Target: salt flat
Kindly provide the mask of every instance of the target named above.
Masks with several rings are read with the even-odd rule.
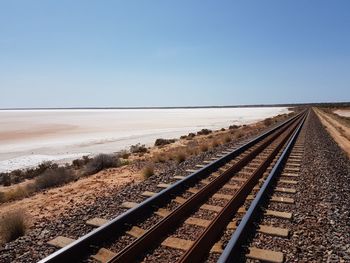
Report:
[[[203,128],[216,129],[227,127],[232,124],[249,124],[278,114],[287,113],[288,109],[284,107],[266,107],[262,108],[218,108],[184,109],[103,109],[51,110],[0,110],[0,172],[10,170],[32,166],[46,160],[62,161],[79,157],[83,155],[105,152],[116,152],[139,142],[150,146],[158,138],[174,138],[188,133],[197,131]]]
[[[334,113],[338,114],[338,115],[346,117],[350,117],[350,110],[344,110],[346,109],[342,110],[343,109],[334,111]]]

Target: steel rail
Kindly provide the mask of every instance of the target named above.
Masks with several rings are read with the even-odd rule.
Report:
[[[303,125],[308,114],[308,112],[304,117],[285,148],[263,185],[252,202],[248,210],[244,216],[241,221],[224,250],[217,262],[220,263],[228,263],[238,261],[242,249],[242,245],[247,235],[248,229],[256,217],[259,211],[261,205],[267,197],[272,185],[288,157],[295,143],[297,137],[300,132]]]
[[[125,230],[125,224],[130,224],[134,222],[142,216],[153,211],[155,207],[160,205],[177,193],[183,190],[188,185],[197,181],[213,172],[224,165],[231,160],[267,137],[300,117],[303,113],[299,113],[273,128],[256,137],[230,153],[227,154],[210,164],[209,164],[169,187],[163,190],[122,214],[113,219],[104,225],[99,227],[63,248],[62,248],[38,262],[41,263],[77,262],[92,251],[98,244],[109,238],[114,237]]]
[[[273,160],[278,154],[287,141],[291,136],[299,123],[293,123],[278,139],[278,144],[274,147],[272,151],[268,156],[247,179],[243,185],[236,191],[232,197],[223,208],[210,223],[209,225],[194,242],[192,246],[182,255],[178,262],[185,263],[200,262],[213,245],[215,241],[220,235],[222,231],[230,221],[232,217],[243,203],[256,184]]]
[[[164,239],[166,233],[176,225],[180,223],[185,217],[203,202],[220,187],[225,184],[225,182],[231,178],[233,174],[237,172],[268,146],[286,130],[298,120],[298,119],[283,127],[274,134],[246,156],[240,160],[227,170],[208,184],[202,188],[195,194],[190,197],[182,204],[176,208],[168,215],[159,221],[142,235],[107,262],[110,263],[116,263],[131,262],[135,260],[139,255],[143,253],[149,248],[149,244],[154,244]]]

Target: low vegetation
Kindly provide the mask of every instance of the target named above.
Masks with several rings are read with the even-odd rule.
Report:
[[[204,152],[208,151],[209,148],[207,144],[205,143],[200,145],[200,149],[203,153]]]
[[[3,186],[8,186],[22,182],[27,179],[31,179],[36,177],[38,176],[48,169],[54,169],[59,167],[56,163],[48,162],[44,162],[40,164],[37,166],[39,167],[22,170],[15,170],[8,173],[0,173],[0,184],[5,185]]]
[[[203,129],[199,131],[198,130],[197,135],[207,135],[213,132],[211,131],[213,130],[207,129]]]
[[[131,145],[130,148],[130,152],[133,153],[144,153],[148,152],[148,150],[143,143],[142,145],[139,143],[135,145]]]
[[[144,167],[142,174],[143,174],[143,178],[146,179],[147,179],[153,175],[154,175],[154,164],[152,163],[148,164]]]
[[[155,154],[153,159],[154,159],[155,162],[159,163],[163,163],[167,161],[168,160],[167,156],[168,157],[165,153],[159,153]]]
[[[162,146],[173,143],[177,140],[175,139],[167,139],[160,138],[156,139],[156,140],[154,144],[154,146]]]
[[[1,194],[1,198],[0,198],[2,202],[6,202],[15,200],[24,198],[29,196],[32,192],[32,190],[30,190],[30,188],[19,186],[17,186],[17,187],[6,192]]]
[[[213,140],[212,143],[212,147],[214,148],[220,145],[218,141],[217,140]]]
[[[273,122],[272,118],[266,118],[263,122],[265,126],[269,126],[273,124]]]
[[[229,128],[231,130],[237,129],[241,127],[237,125],[230,125]]]
[[[228,143],[232,141],[232,138],[228,135],[227,134],[224,138],[224,143]]]
[[[96,156],[89,161],[86,166],[86,174],[89,175],[94,174],[104,169],[108,168],[117,167],[121,165],[121,163],[119,157],[111,154],[100,154]]]
[[[91,159],[87,156],[84,156],[80,159],[73,160],[72,164],[75,169],[79,169],[85,166]]]
[[[26,230],[26,220],[25,215],[23,211],[18,210],[18,211],[11,212],[4,215],[0,220],[0,232],[1,238],[3,242],[9,242],[14,240],[24,235]]]
[[[126,150],[123,150],[119,152],[119,156],[123,159],[128,159],[129,158],[131,153],[130,152]]]
[[[184,151],[180,151],[176,154],[175,158],[178,164],[184,162],[186,160],[187,156],[185,152]]]
[[[39,190],[48,188],[60,185],[73,181],[75,178],[71,169],[64,167],[59,167],[56,169],[51,169],[47,170],[35,179],[34,186]]]

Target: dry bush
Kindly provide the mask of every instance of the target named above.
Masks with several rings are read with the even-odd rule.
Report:
[[[5,186],[10,186],[11,184],[11,178],[9,174],[7,173],[2,173],[1,176],[1,184]]]
[[[75,179],[75,177],[71,169],[64,167],[59,167],[56,169],[51,169],[47,170],[35,179],[35,185],[38,190],[47,188],[64,184],[69,182]]]
[[[175,154],[173,152],[169,152],[166,154],[166,158],[171,161],[172,160],[176,159],[175,158]]]
[[[239,132],[236,134],[236,138],[238,138],[238,139],[243,137],[245,135],[241,132]]]
[[[270,126],[273,122],[272,118],[266,118],[263,122],[265,126]]]
[[[76,168],[81,168],[87,164],[91,159],[87,156],[84,156],[80,159],[73,160],[72,165]]]
[[[30,192],[25,187],[17,186],[16,188],[8,191],[4,193],[4,201],[6,202],[21,199],[29,196]]]
[[[100,154],[96,156],[89,161],[86,166],[86,174],[89,175],[94,174],[104,169],[108,168],[117,167],[121,165],[120,161],[118,157],[119,156],[114,156],[110,154]]]
[[[26,228],[25,216],[23,211],[18,210],[18,211],[11,212],[4,215],[0,220],[0,233],[2,237],[3,241],[8,242],[12,241],[25,234]]]
[[[203,129],[199,131],[198,130],[197,135],[207,135],[213,132],[211,131],[213,130],[207,129]]]
[[[4,192],[0,192],[0,203],[2,203],[6,202],[6,194]]]
[[[135,145],[131,145],[130,148],[130,152],[133,153],[145,153],[149,150],[144,146],[146,145],[142,145],[139,143]]]
[[[232,138],[228,135],[227,134],[224,138],[224,142],[227,143],[231,142],[232,140]]]
[[[203,153],[204,152],[208,151],[208,147],[209,148],[207,144],[205,143],[204,143],[200,145],[200,149]]]
[[[153,164],[149,164],[145,166],[143,170],[143,178],[146,179],[147,179],[153,175],[154,175],[154,166]]]
[[[195,133],[189,133],[187,136],[188,141],[189,140],[191,140],[197,135]]]
[[[220,145],[218,141],[216,140],[215,139],[212,143],[212,147],[214,148]]]
[[[154,159],[155,162],[162,163],[166,162],[167,158],[167,156],[163,153],[157,153],[159,154],[155,154],[153,159]]]
[[[162,146],[173,143],[177,140],[173,139],[167,139],[160,138],[156,139],[156,140],[154,144],[154,146]]]
[[[131,153],[130,152],[126,150],[123,150],[119,152],[119,156],[124,159],[128,159],[129,158]]]
[[[230,125],[229,128],[230,130],[235,129],[237,129],[241,126],[235,125]]]
[[[186,150],[187,155],[194,155],[198,154],[198,150],[195,148],[190,148]]]
[[[180,152],[176,153],[175,158],[178,164],[183,162],[185,161],[187,157],[185,152],[183,151],[178,151]]]

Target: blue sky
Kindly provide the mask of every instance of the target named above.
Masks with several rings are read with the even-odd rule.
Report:
[[[160,106],[221,105],[334,101],[350,101],[350,1],[295,0],[189,1],[99,1],[7,0],[0,0],[0,107],[73,107],[96,106]]]

